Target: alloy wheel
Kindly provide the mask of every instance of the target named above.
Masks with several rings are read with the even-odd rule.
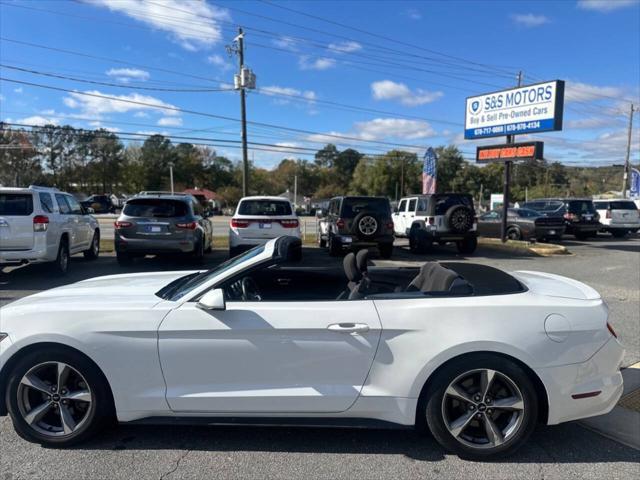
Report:
[[[526,407],[521,391],[512,379],[499,371],[488,369],[476,369],[464,373],[453,380],[445,391],[442,402],[442,413],[445,425],[451,435],[459,442],[469,447],[482,449],[497,447],[507,442],[517,434],[522,425]]]
[[[370,216],[364,216],[359,222],[358,227],[361,233],[365,235],[373,235],[376,231],[378,227],[378,223],[374,217]]]
[[[81,373],[66,363],[60,362],[45,362],[32,367],[21,379],[17,392],[17,406],[24,421],[34,430],[42,435],[49,437],[58,437],[71,435],[83,426],[90,416],[92,409],[92,393],[89,385]]]

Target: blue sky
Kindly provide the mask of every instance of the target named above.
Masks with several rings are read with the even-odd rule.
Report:
[[[76,91],[66,92],[0,81],[0,119],[23,124],[59,123],[88,128],[103,127],[120,132],[161,133],[211,139],[239,140],[239,101],[237,92],[228,91],[237,62],[225,52],[238,26],[246,28],[246,64],[256,72],[259,91],[248,94],[248,120],[306,131],[291,131],[258,125],[249,125],[249,141],[281,145],[283,152],[251,151],[256,163],[269,168],[288,155],[287,148],[319,148],[326,141],[376,154],[399,145],[421,151],[427,146],[456,143],[471,160],[478,142],[463,141],[464,97],[514,85],[517,71],[523,70],[525,84],[543,80],[566,79],[565,130],[519,139],[544,139],[546,158],[569,164],[622,164],[626,146],[629,100],[640,103],[640,4],[639,0],[491,1],[300,1],[294,2],[167,0],[2,0],[0,7],[0,56],[2,77]],[[81,92],[225,117],[221,119],[85,95]],[[640,128],[635,129],[631,157],[637,162],[640,157]],[[218,152],[236,160],[241,157],[238,148],[218,147]],[[114,85],[92,84],[36,74],[25,70]],[[174,92],[166,89],[215,89],[224,91]],[[300,150],[295,157],[310,158],[309,150]],[[33,43],[50,49],[28,46],[13,41]],[[58,50],[71,50],[86,56],[66,54]],[[502,143],[502,137],[482,143]],[[633,119],[639,128],[640,114]],[[338,139],[326,134],[353,138]]]

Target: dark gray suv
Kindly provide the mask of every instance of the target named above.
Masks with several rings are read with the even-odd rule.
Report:
[[[382,258],[390,258],[393,250],[393,223],[391,217],[391,208],[388,199],[382,197],[346,196],[331,199],[328,210],[318,223],[318,242],[321,247],[328,247],[330,255],[337,255],[345,249],[352,249],[368,247],[377,247]]]
[[[126,202],[120,215],[115,223],[115,247],[118,262],[122,265],[130,264],[133,258],[160,254],[183,253],[191,255],[196,262],[203,262],[204,254],[213,248],[213,235],[212,226],[196,199],[190,195],[154,193],[136,196]]]

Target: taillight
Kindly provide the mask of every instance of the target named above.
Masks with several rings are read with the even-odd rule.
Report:
[[[435,225],[435,217],[429,217],[428,220],[429,225]]]
[[[393,221],[388,221],[386,225],[387,229],[391,229],[392,230],[394,229],[394,225]]]
[[[616,333],[615,331],[609,322],[607,322],[606,326],[610,333],[616,338],[618,338]]]
[[[197,222],[186,222],[184,223],[176,223],[176,227],[180,229],[185,229],[192,230],[196,229],[197,225]]]
[[[339,228],[343,228],[345,227],[345,223],[344,219],[340,218],[336,221],[336,226]]]
[[[117,229],[128,228],[132,226],[132,224],[131,222],[123,221],[115,221],[114,223],[114,227]]]
[[[563,216],[566,220],[573,221],[578,221],[578,218],[576,214],[568,212],[569,213],[565,213]]]
[[[41,215],[36,215],[33,219],[33,231],[36,232],[42,232],[47,230],[49,222],[49,218],[47,216]]]
[[[247,220],[234,219],[232,218],[230,223],[231,227],[236,228],[246,228],[249,226],[250,222]]]
[[[283,228],[294,228],[298,227],[299,223],[297,219],[283,219],[285,220],[280,220],[280,224],[281,224]]]
[[[611,210],[607,210],[606,213],[606,218],[609,219],[612,217]]]

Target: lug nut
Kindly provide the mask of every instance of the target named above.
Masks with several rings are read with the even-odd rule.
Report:
[[[480,401],[481,399],[480,395],[475,395],[474,400],[476,401]]]
[[[469,405],[468,409],[471,411],[475,410],[475,406],[473,405]]]
[[[479,419],[483,416],[479,413],[477,413],[476,416],[477,419]]]
[[[485,403],[490,404],[492,401],[490,397],[488,397],[485,399]]]
[[[490,415],[494,412],[493,411],[492,409],[488,409],[487,412],[488,415]]]

